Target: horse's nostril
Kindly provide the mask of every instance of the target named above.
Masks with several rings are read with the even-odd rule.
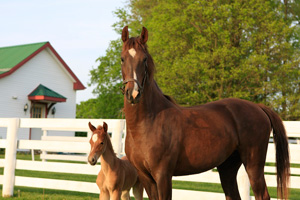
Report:
[[[89,157],[88,161],[91,165],[95,165],[97,161],[95,158],[96,157]]]
[[[131,90],[127,89],[129,90],[126,90],[126,97],[129,101],[131,98]]]

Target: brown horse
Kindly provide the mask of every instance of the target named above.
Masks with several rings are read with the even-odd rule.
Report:
[[[130,200],[129,192],[132,187],[133,189],[133,193],[136,200],[143,200],[143,187],[139,179],[135,168],[133,167],[125,156],[121,159],[117,158],[113,150],[112,144],[109,137],[107,133],[107,125],[104,121],[103,126],[98,126],[97,129],[89,122],[89,127],[93,134],[90,140],[91,147],[91,151],[88,157],[88,160],[91,165],[95,165],[100,156],[101,162],[101,169],[98,175],[96,182],[100,190],[100,194],[99,199],[102,200],[110,200],[108,199],[117,200]]]
[[[127,129],[125,152],[131,163],[137,168],[139,176],[145,188],[150,199],[168,200],[172,198],[172,176],[176,176],[200,173],[208,170],[217,167],[226,199],[240,199],[236,179],[236,175],[242,163],[245,167],[256,199],[270,199],[264,177],[264,166],[270,133],[272,128],[276,145],[277,177],[279,195],[284,198],[288,197],[289,167],[289,154],[287,138],[283,124],[279,116],[265,105],[259,105],[243,100],[230,98],[194,107],[180,107],[160,90],[153,78],[155,68],[153,60],[147,49],[148,31],[143,27],[141,36],[130,38],[127,25],[122,32],[123,47],[121,54],[121,64],[124,88],[124,107]]]

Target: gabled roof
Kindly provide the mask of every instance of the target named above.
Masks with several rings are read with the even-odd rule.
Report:
[[[73,89],[76,90],[81,90],[85,89],[85,87],[76,76],[55,50],[54,49],[49,42],[40,42],[42,43],[37,43],[22,45],[13,46],[5,47],[0,47],[0,78],[2,78],[11,74],[22,66],[28,61],[42,51],[47,48],[52,52],[66,70],[72,77],[75,81],[73,85]]]
[[[56,92],[48,88],[41,84],[39,86],[28,95],[28,99],[31,100],[44,101],[61,102],[66,102],[66,100],[67,98]]]

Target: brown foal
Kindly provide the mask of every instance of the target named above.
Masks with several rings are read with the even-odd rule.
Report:
[[[89,155],[88,160],[91,165],[95,165],[100,156],[101,164],[101,169],[98,175],[96,182],[100,190],[99,200],[119,200],[120,198],[123,200],[130,200],[129,192],[132,187],[133,189],[133,193],[136,200],[143,200],[143,187],[138,177],[136,169],[132,166],[125,155],[122,159],[117,158],[114,152],[111,141],[107,132],[108,125],[104,121],[103,126],[99,126],[96,128],[89,122],[89,127],[93,134],[90,140],[91,150]]]

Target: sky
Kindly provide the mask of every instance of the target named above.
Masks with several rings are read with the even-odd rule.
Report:
[[[105,55],[105,52],[108,47],[111,40],[117,39],[121,36],[114,32],[112,26],[119,19],[112,13],[117,9],[125,6],[127,0],[33,0],[0,0],[0,47],[41,42],[49,41],[53,47],[67,64],[83,84],[85,85],[86,89],[77,91],[76,104],[95,97],[92,93],[93,87],[87,87],[90,80],[89,74],[90,70],[97,67],[96,59]]]

